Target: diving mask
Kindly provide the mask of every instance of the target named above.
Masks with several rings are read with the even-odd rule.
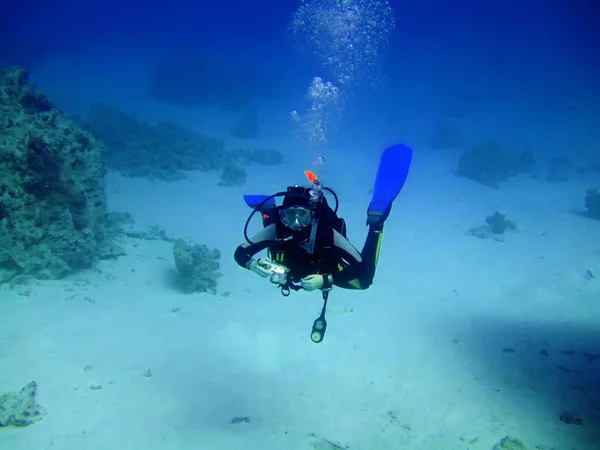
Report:
[[[280,219],[283,225],[295,231],[297,231],[305,228],[311,224],[313,219],[313,215],[312,211],[308,208],[299,206],[292,206],[281,210],[280,213]]]

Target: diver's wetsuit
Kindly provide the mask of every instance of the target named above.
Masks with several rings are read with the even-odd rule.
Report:
[[[234,257],[237,263],[242,267],[246,267],[253,256],[264,249],[268,249],[271,259],[276,262],[284,265],[290,269],[290,278],[295,283],[299,283],[301,279],[311,274],[332,275],[333,285],[347,289],[367,289],[372,284],[377,263],[382,233],[381,228],[370,227],[363,250],[359,253],[357,249],[339,232],[330,228],[324,230],[321,235],[332,232],[333,235],[317,237],[313,254],[309,254],[302,246],[298,240],[286,241],[277,238],[277,224],[271,223],[251,239],[252,243],[244,243],[237,247]]]

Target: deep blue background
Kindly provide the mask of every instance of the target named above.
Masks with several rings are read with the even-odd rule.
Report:
[[[188,0],[148,2],[139,0],[104,1],[60,0],[48,1],[22,0],[17,2],[3,2],[0,32],[0,62],[29,65],[48,52],[78,52],[107,38],[128,37],[147,44],[186,40],[192,42],[208,38],[228,40],[245,46],[254,40],[272,39],[273,45],[277,45],[298,2],[289,0],[217,1],[192,1]],[[483,45],[503,41],[495,46],[517,54],[537,47],[542,54],[551,51],[569,55],[572,61],[596,70],[600,67],[600,34],[598,30],[600,22],[600,6],[594,0],[464,1],[396,1],[391,2],[397,17],[396,39],[435,43],[448,46],[449,52],[466,43]]]
[[[392,128],[424,134],[445,114],[461,114],[482,120],[467,130],[474,140],[492,136],[517,145],[533,145],[561,153],[597,151],[600,110],[600,7],[595,0],[390,0],[397,22],[390,43],[381,56],[385,81],[383,90],[371,91],[369,87],[354,94],[353,101],[344,104],[344,119],[339,135],[351,136],[352,130],[361,130],[368,119],[385,126],[375,113],[387,114]],[[315,59],[297,53],[287,28],[300,1],[292,0],[191,1],[187,0],[152,2],[137,0],[59,0],[49,1],[25,0],[5,4],[0,32],[0,64],[17,64],[31,69],[34,81],[65,111],[83,114],[89,102],[100,99],[129,110],[137,108],[134,94],[146,92],[154,65],[163,57],[186,48],[208,50],[232,61],[234,73],[243,78],[248,74],[236,61],[252,64],[262,72],[267,84],[276,81],[286,108],[298,108],[314,75],[333,80],[333,75]],[[579,137],[575,145],[571,136]]]

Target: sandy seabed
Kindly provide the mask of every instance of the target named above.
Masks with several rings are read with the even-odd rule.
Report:
[[[579,215],[587,183],[551,183],[516,177],[497,191],[452,175],[448,161],[432,152],[416,152],[411,176],[388,221],[375,284],[363,293],[336,289],[331,294],[327,336],[321,345],[311,344],[308,332],[322,305],[319,293],[296,293],[285,299],[271,284],[236,266],[231,254],[242,239],[241,228],[249,211],[240,198],[243,192],[275,192],[290,183],[291,168],[264,168],[251,173],[245,188],[216,188],[216,176],[190,173],[190,179],[168,184],[106,176],[110,210],[131,212],[140,230],[158,224],[169,236],[186,238],[222,250],[218,295],[201,294],[185,295],[179,290],[169,242],[125,239],[127,255],[60,281],[36,281],[26,285],[0,288],[0,392],[15,391],[33,379],[38,385],[38,400],[48,413],[31,427],[0,429],[0,448],[13,450],[178,449],[307,449],[327,440],[351,449],[489,449],[506,435],[518,438],[530,449],[600,449],[600,357],[600,291],[600,223]],[[377,157],[370,162],[357,157],[344,162],[352,177],[329,175],[343,202],[339,212],[348,220],[350,238],[360,250],[365,233],[364,215]],[[497,209],[518,224],[519,231],[506,234],[504,242],[464,235],[467,230],[480,225]],[[558,419],[564,411],[582,416],[583,425],[567,425]],[[249,417],[249,423],[231,424],[235,417]],[[586,270],[599,278],[585,277]]]

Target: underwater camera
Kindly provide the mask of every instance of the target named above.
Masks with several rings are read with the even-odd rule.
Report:
[[[286,266],[271,262],[260,261],[259,264],[270,272],[270,281],[275,284],[284,285],[287,283],[287,278],[289,270]]]

